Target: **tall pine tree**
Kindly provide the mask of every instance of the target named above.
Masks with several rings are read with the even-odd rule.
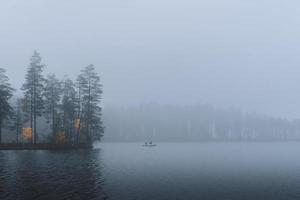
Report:
[[[102,86],[100,82],[100,77],[96,71],[93,65],[89,65],[84,68],[79,76],[78,81],[80,92],[80,106],[82,107],[80,116],[81,120],[85,125],[83,130],[86,137],[86,142],[90,144],[95,140],[100,140],[102,136],[104,131],[102,123],[102,109],[100,105],[101,101],[102,92]]]
[[[17,97],[16,104],[14,107],[13,114],[11,120],[11,130],[15,131],[16,135],[16,143],[19,143],[19,140],[22,128],[23,123],[22,114],[22,99]]]
[[[30,127],[32,131],[33,129],[33,137],[31,137],[31,143],[36,143],[38,138],[37,131],[37,117],[42,115],[44,107],[43,93],[44,89],[44,82],[45,80],[42,74],[44,66],[45,65],[41,64],[42,59],[40,55],[37,51],[34,51],[34,53],[30,60],[30,63],[27,69],[27,73],[25,77],[25,82],[23,85],[22,90],[24,90],[24,94],[26,99],[28,109],[30,113]]]
[[[2,142],[2,133],[3,121],[9,117],[11,117],[13,112],[13,110],[10,104],[9,105],[9,101],[13,95],[13,93],[14,89],[13,89],[8,81],[10,81],[9,80],[5,73],[7,72],[4,69],[0,68],[0,145]]]
[[[80,141],[80,136],[82,125],[81,125],[83,121],[82,112],[82,103],[83,85],[86,85],[86,81],[82,75],[83,74],[79,74],[76,80],[77,92],[78,92],[77,96],[77,100],[76,109],[77,110],[76,115],[76,142],[79,143]]]
[[[71,139],[74,139],[73,135],[74,129],[75,120],[76,116],[76,103],[77,101],[75,85],[71,79],[67,78],[65,78],[62,85],[62,100],[63,120],[63,125],[64,133],[66,134],[67,138],[68,141],[71,142]]]
[[[46,82],[44,90],[45,102],[44,100],[45,105],[45,109],[46,117],[48,121],[51,121],[52,128],[52,132],[53,140],[55,141],[58,126],[59,116],[58,117],[60,104],[61,96],[61,82],[56,78],[55,74],[50,74],[52,75],[48,75],[45,82]]]

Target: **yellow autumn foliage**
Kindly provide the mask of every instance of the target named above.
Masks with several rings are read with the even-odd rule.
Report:
[[[32,137],[32,128],[23,128],[22,131],[22,136],[26,139],[30,140]]]

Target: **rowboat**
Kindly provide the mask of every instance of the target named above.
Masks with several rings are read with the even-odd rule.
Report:
[[[155,144],[145,144],[141,146],[145,147],[154,147],[158,145]]]
[[[145,144],[141,146],[148,147],[153,147],[157,145],[155,144],[153,144],[151,140],[149,143],[145,142]]]

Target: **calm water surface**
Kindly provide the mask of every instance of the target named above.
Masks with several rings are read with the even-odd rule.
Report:
[[[111,199],[134,200],[144,199],[148,200],[179,199],[190,200],[195,199],[225,199],[232,200],[251,199],[255,200],[260,199],[300,199],[300,143],[294,142],[286,143],[160,143],[155,148],[144,147],[139,143],[102,143],[92,150],[64,151],[0,151],[0,199],[8,200],[23,199]]]

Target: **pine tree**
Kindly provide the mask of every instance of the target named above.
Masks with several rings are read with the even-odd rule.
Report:
[[[22,90],[24,90],[25,97],[28,104],[25,106],[27,106],[30,113],[30,127],[32,131],[33,129],[33,136],[31,139],[31,143],[36,143],[37,141],[37,117],[42,115],[44,107],[43,93],[44,89],[44,81],[45,81],[42,74],[44,66],[45,65],[41,64],[42,59],[37,51],[34,51],[34,53],[30,60],[30,63],[27,69],[27,73],[25,77],[25,82],[23,85]]]
[[[2,133],[3,121],[11,116],[13,112],[13,110],[10,104],[9,105],[9,101],[13,95],[13,93],[14,89],[13,89],[8,81],[10,81],[9,80],[5,73],[7,72],[4,69],[0,68],[0,145],[2,142]]]
[[[44,94],[45,100],[44,102],[45,108],[46,117],[48,121],[51,121],[52,127],[52,135],[54,140],[55,140],[57,131],[59,118],[58,114],[60,105],[61,95],[61,83],[56,77],[54,74],[50,74],[52,75],[48,75],[45,82],[46,82],[44,90]]]
[[[104,131],[102,124],[102,119],[101,115],[102,113],[102,109],[100,105],[101,101],[102,90],[102,86],[100,82],[100,78],[95,69],[93,65],[89,65],[84,68],[78,78],[79,92],[80,93],[79,97],[80,115],[81,121],[85,123],[84,129],[84,133],[86,136],[86,142],[90,144],[95,140],[100,140],[102,135]]]
[[[11,120],[11,130],[14,130],[16,134],[16,143],[19,143],[19,137],[21,133],[23,123],[22,114],[22,101],[19,97],[16,101],[16,104],[14,108],[13,113]]]
[[[76,93],[75,85],[71,79],[67,78],[65,78],[62,85],[62,100],[63,120],[63,128],[68,140],[70,141],[73,137],[73,133],[74,129],[76,114],[76,109],[77,103],[76,105],[77,100]]]
[[[77,96],[77,100],[76,109],[77,110],[76,115],[76,142],[79,143],[80,141],[80,135],[82,126],[81,124],[83,123],[82,116],[82,95],[83,85],[87,84],[86,83],[86,81],[82,75],[83,74],[79,74],[76,80],[77,92],[78,92]]]

